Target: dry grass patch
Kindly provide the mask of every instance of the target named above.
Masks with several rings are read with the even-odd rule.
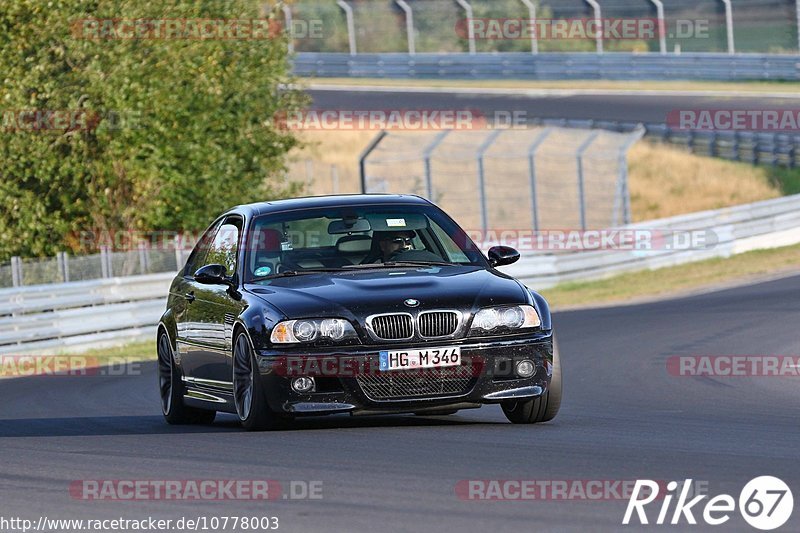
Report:
[[[755,167],[748,164],[695,155],[676,147],[648,142],[640,142],[634,146],[629,154],[629,172],[632,216],[635,221],[647,220],[747,203],[781,196],[781,190],[770,182],[767,167]]]

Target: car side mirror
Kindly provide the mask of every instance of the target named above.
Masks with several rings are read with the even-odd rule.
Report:
[[[210,285],[230,285],[230,281],[226,277],[227,270],[225,266],[220,264],[210,264],[202,267],[194,273],[194,278],[198,283]]]
[[[488,256],[490,264],[494,267],[512,264],[520,259],[520,254],[516,249],[506,246],[494,246],[488,250]]]

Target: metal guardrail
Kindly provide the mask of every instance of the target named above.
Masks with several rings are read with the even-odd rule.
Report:
[[[563,282],[600,279],[626,272],[658,268],[720,257],[725,257],[753,250],[772,248],[800,243],[800,194],[776,199],[627,225],[626,229],[640,230],[668,235],[675,231],[703,231],[715,241],[705,248],[700,247],[646,250],[608,250],[544,255],[534,252],[522,252],[522,258],[517,264],[506,267],[505,271],[537,289],[551,287]]]
[[[619,80],[718,80],[722,81],[777,80],[800,81],[800,57],[793,55],[754,54],[688,53],[666,55],[653,53],[618,53],[608,54],[580,53],[551,53],[534,55],[522,53],[434,54],[382,53],[360,54],[300,52],[293,59],[295,75],[321,77],[455,79],[521,79],[544,80],[596,79]]]
[[[0,353],[54,352],[153,338],[158,319],[164,308],[166,295],[173,273],[160,274],[8,289],[0,289]],[[563,282],[603,278],[625,272],[675,265],[716,257],[725,257],[742,252],[800,243],[800,194],[761,202],[628,225],[624,228],[665,232],[683,230],[705,230],[716,238],[715,245],[704,249],[662,249],[650,251],[607,251],[545,254],[523,250],[521,261],[502,270],[519,278],[535,289],[543,289]]]
[[[169,285],[175,273],[162,273],[152,275],[105,279],[7,289],[0,289],[0,353],[47,352],[88,347],[154,337],[156,324],[164,309]]]

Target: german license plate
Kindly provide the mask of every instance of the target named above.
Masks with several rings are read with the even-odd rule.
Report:
[[[379,369],[382,371],[408,369],[429,368],[436,368],[456,366],[460,365],[461,361],[460,347],[441,347],[443,348],[384,351],[379,351]]]

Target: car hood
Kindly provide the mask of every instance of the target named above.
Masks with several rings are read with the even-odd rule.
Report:
[[[345,318],[363,318],[372,314],[407,310],[412,309],[403,302],[408,299],[419,300],[418,310],[433,309],[455,309],[470,312],[482,307],[495,305],[528,303],[531,297],[518,281],[499,272],[471,266],[435,267],[373,270],[307,274],[271,280],[245,286],[246,290],[256,295],[277,308],[289,318],[337,316]]]

